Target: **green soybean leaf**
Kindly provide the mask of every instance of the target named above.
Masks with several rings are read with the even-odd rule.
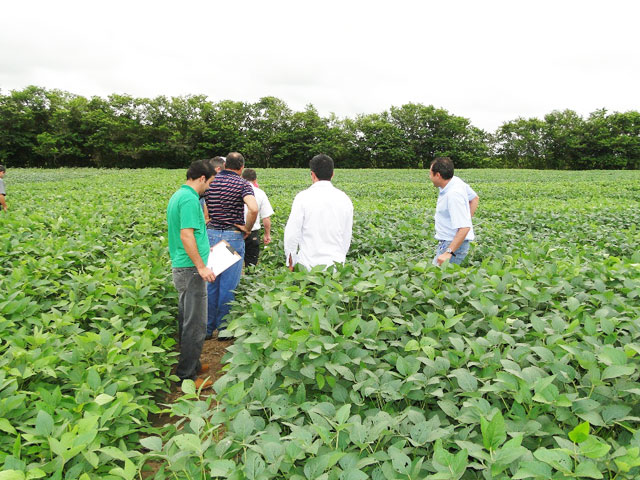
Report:
[[[589,422],[583,422],[577,426],[570,432],[568,436],[573,442],[578,444],[584,442],[589,436],[590,426]]]
[[[552,449],[540,448],[534,452],[534,457],[539,460],[551,466],[562,473],[571,473],[572,471],[573,463],[569,455],[558,449]]]
[[[35,431],[40,435],[46,437],[50,437],[53,431],[54,421],[52,417],[48,413],[43,410],[40,410],[36,418]]]
[[[584,442],[580,444],[580,448],[579,450],[581,454],[589,458],[595,459],[600,458],[607,454],[611,447],[597,438],[590,435]]]
[[[21,471],[10,469],[12,470],[7,470],[0,472],[0,480],[25,480],[25,474]]]
[[[140,440],[141,445],[149,450],[154,451],[162,451],[162,440],[158,437],[154,436],[150,436]]]
[[[602,474],[597,467],[595,463],[587,460],[579,462],[576,468],[575,473],[576,476],[582,478],[587,478],[600,479],[604,478]]]
[[[475,392],[478,387],[478,383],[476,378],[466,369],[456,369],[451,372],[451,375],[457,379],[459,387],[465,392]]]
[[[234,470],[236,465],[232,460],[215,460],[209,463],[209,472],[212,477],[220,477],[227,478],[233,469]]]
[[[536,479],[546,480],[552,477],[552,470],[550,465],[539,461],[524,461],[520,462],[518,471],[512,476],[513,480],[519,480],[531,478]]]
[[[491,421],[487,421],[485,417],[481,417],[481,429],[484,447],[488,450],[496,450],[506,439],[506,431],[503,415],[498,411],[494,415]]]

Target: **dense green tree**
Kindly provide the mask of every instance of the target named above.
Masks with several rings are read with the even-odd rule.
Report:
[[[293,111],[277,97],[264,97],[254,103],[230,101],[211,102],[203,94],[175,97],[137,98],[127,95],[85,98],[66,92],[31,86],[20,91],[0,92],[0,162],[13,166],[36,166],[160,167],[183,168],[192,160],[239,151],[245,155],[248,165],[259,167],[306,167],[310,158],[319,152],[332,155],[339,168],[426,168],[435,156],[451,156],[458,168],[497,167],[572,169],[631,169],[640,168],[640,114],[636,111],[609,113],[605,110],[595,111],[585,120],[572,110],[550,112],[541,120],[520,118],[504,123],[493,135],[475,127],[468,120],[435,106],[410,103],[382,112],[341,119],[332,114],[323,118],[311,104],[302,111]]]
[[[582,117],[572,110],[565,110],[563,111],[554,111],[544,117],[545,124],[542,135],[543,139],[542,143],[546,151],[544,156],[545,161],[540,167],[551,169],[568,169],[573,168],[580,163],[580,159],[584,154],[585,147],[584,143],[585,131],[585,122]]]
[[[347,121],[346,126],[351,142],[349,156],[351,160],[347,166],[354,168],[406,168],[411,155],[411,151],[407,140],[403,135],[402,130],[392,123],[388,113],[379,114],[359,115],[355,120]]]
[[[639,168],[640,164],[640,113],[632,112],[607,114],[605,108],[591,113],[586,122],[585,151],[574,168],[585,169],[597,168],[602,169],[628,169]]]
[[[525,118],[519,118],[513,121],[507,122],[499,127],[495,135],[495,153],[503,159],[504,166],[510,168],[542,168],[546,161],[546,152],[544,135],[545,123],[537,118],[523,119]]]

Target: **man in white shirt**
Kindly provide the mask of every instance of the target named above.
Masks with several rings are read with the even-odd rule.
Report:
[[[244,260],[245,266],[252,265],[257,265],[260,251],[260,239],[261,219],[264,226],[264,236],[263,240],[266,247],[271,241],[271,215],[273,215],[274,211],[265,192],[258,187],[256,171],[250,168],[245,168],[242,173],[242,177],[252,185],[258,208],[258,215],[251,233],[245,240],[245,253]],[[245,220],[247,213],[247,209],[245,205]]]
[[[296,195],[284,233],[284,243],[286,263],[291,271],[298,262],[308,270],[318,265],[329,266],[336,262],[344,263],[352,239],[353,209],[352,202],[346,194],[332,185],[334,163],[331,157],[321,154],[312,158],[310,163],[312,186]]]
[[[430,172],[430,179],[434,186],[438,187],[440,192],[438,197],[435,215],[435,238],[439,241],[433,261],[433,265],[440,265],[447,260],[451,263],[461,264],[468,252],[470,242],[475,238],[471,219],[478,205],[479,198],[472,188],[458,177],[453,176],[454,168],[453,163],[449,157],[438,157],[431,163]]]

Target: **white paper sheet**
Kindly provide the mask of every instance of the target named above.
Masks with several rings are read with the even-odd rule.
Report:
[[[208,261],[207,266],[217,276],[224,271],[237,262],[242,260],[242,258],[230,245],[227,241],[222,240],[211,248]]]

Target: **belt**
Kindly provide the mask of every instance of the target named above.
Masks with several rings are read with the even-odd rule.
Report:
[[[212,230],[225,231],[233,231],[242,232],[237,227],[233,226],[228,226],[224,227],[218,227],[208,228]]]

